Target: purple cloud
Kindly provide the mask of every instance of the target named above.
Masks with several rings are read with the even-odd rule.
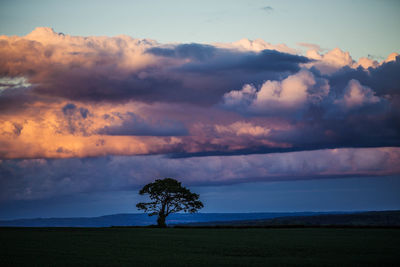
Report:
[[[187,130],[183,124],[177,121],[159,121],[155,122],[147,121],[139,116],[131,112],[124,115],[122,120],[122,124],[106,126],[98,130],[98,134],[104,135],[127,136],[125,135],[142,136],[181,136],[189,134]]]
[[[172,159],[164,156],[106,157],[91,158],[15,160],[6,160],[1,162],[0,167],[1,180],[0,181],[0,202],[14,200],[48,198],[85,192],[124,190],[136,189],[156,178],[163,177],[176,177],[189,186],[200,185],[217,185],[261,181],[265,181],[331,178],[335,177],[388,175],[398,173],[399,169],[400,150],[396,148],[370,148],[366,149],[341,149],[295,152],[279,154],[238,156],[223,156],[177,159]]]

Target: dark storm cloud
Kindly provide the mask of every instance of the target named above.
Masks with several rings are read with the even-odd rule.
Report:
[[[383,63],[381,67],[365,69],[360,68],[354,69],[346,67],[331,75],[322,75],[318,72],[303,70],[280,81],[268,81],[260,86],[246,85],[240,90],[234,90],[224,95],[222,108],[235,111],[247,117],[278,117],[289,122],[291,127],[287,129],[272,129],[268,136],[268,140],[276,142],[286,142],[292,145],[288,147],[278,147],[264,146],[248,147],[239,151],[221,150],[199,153],[203,155],[216,154],[264,153],[307,150],[348,147],[367,147],[400,146],[400,124],[399,87],[400,81],[394,73],[398,70],[399,62],[399,56],[396,61]],[[377,85],[384,83],[385,87]]]
[[[216,72],[221,73],[232,73],[233,70],[238,74],[246,76],[248,72],[262,72],[266,71],[275,72],[294,72],[300,69],[299,64],[303,63],[307,63],[311,61],[306,57],[279,52],[274,50],[263,50],[259,52],[245,51],[239,51],[217,48],[208,45],[192,44],[197,48],[192,50],[194,51],[188,49],[185,54],[181,54],[179,46],[174,49],[168,48],[163,54],[158,51],[163,48],[157,48],[158,53],[154,53],[153,49],[148,50],[148,52],[161,56],[198,59],[182,65],[178,68],[174,69],[175,72],[180,70],[192,72],[205,75]],[[227,75],[224,79],[228,79],[232,78]],[[248,82],[253,82],[250,78]]]
[[[167,76],[162,73],[157,73],[155,69],[142,70],[148,72],[146,77],[142,77],[135,73],[130,74],[123,78],[113,78],[105,74],[97,76],[92,74],[90,70],[86,69],[81,69],[68,73],[53,73],[46,84],[39,85],[33,90],[37,93],[52,96],[58,96],[72,100],[79,101],[90,101],[95,102],[99,101],[118,102],[126,102],[131,100],[151,102],[164,100],[167,101],[184,101],[188,98],[183,93],[185,88],[183,88],[179,80]],[[116,74],[115,70],[110,70],[110,75]]]
[[[264,50],[258,53],[251,53],[243,58],[237,66],[234,66],[234,68],[242,68],[244,71],[249,70],[258,71],[263,70],[267,70],[280,72],[281,71],[290,71],[294,72],[299,70],[299,63],[307,63],[311,61],[311,60],[303,56],[294,55],[280,52],[272,50]]]
[[[350,147],[354,148],[367,147],[381,147],[400,146],[400,133],[398,125],[399,121],[392,121],[392,118],[380,115],[376,116],[371,116],[367,118],[359,115],[354,115],[343,119],[335,119],[315,121],[308,123],[300,123],[295,125],[295,129],[291,131],[273,131],[270,136],[271,140],[279,142],[288,142],[294,145],[289,150],[303,150],[338,148]]]
[[[43,99],[39,96],[33,95],[30,89],[26,88],[19,88],[17,89],[12,89],[4,90],[4,91],[0,93],[0,111],[4,113],[8,113],[16,111],[24,108],[26,104],[31,104],[29,103],[35,102]]]
[[[189,134],[187,130],[183,124],[177,121],[161,121],[153,122],[147,121],[139,116],[131,112],[125,114],[123,119],[122,124],[116,125],[106,126],[103,128],[98,130],[98,133],[104,135],[131,136],[181,136]]]
[[[357,79],[361,83],[373,89],[378,96],[387,95],[391,95],[391,96],[400,94],[400,56],[397,56],[395,61],[387,62],[376,68],[372,68],[366,69],[360,67],[356,69],[345,67],[341,69],[333,74],[329,76],[330,84],[334,90],[339,90],[343,89],[345,84],[351,79]]]
[[[96,67],[89,70],[80,68],[70,71],[53,72],[47,79],[46,83],[37,85],[34,90],[38,94],[57,96],[79,101],[107,101],[122,102],[130,100],[149,102],[186,102],[196,104],[214,104],[218,102],[222,95],[231,89],[239,87],[245,83],[261,83],[266,77],[272,79],[297,71],[300,63],[309,62],[306,58],[273,51],[266,50],[259,53],[230,52],[226,55],[205,59],[197,60],[171,67],[167,66],[159,66],[143,69],[137,73],[132,73],[121,78],[115,78],[111,76],[118,76],[117,70],[110,69],[109,75],[92,75],[96,71]]]
[[[60,35],[48,29],[39,28],[21,40],[3,40],[0,44],[0,75],[14,77],[23,76],[33,84],[31,92],[39,96],[60,97],[76,101],[101,101],[122,102],[131,100],[149,102],[186,102],[196,104],[216,104],[224,93],[245,83],[259,83],[266,79],[276,79],[299,70],[299,64],[310,62],[306,57],[288,54],[271,50],[256,52],[222,48],[210,45],[196,44],[182,44],[170,47],[156,46],[153,42],[122,37],[103,39],[94,37],[84,38]]]

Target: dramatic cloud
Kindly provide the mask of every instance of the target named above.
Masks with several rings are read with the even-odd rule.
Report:
[[[197,60],[195,61],[189,61],[180,68],[180,69],[192,72],[208,73],[234,71],[251,72],[274,71],[272,72],[295,71],[299,70],[299,63],[308,63],[310,60],[305,57],[266,49],[258,52],[249,51],[245,52],[241,52],[224,49],[218,49],[209,45],[191,44],[186,44],[184,45],[179,45],[173,48],[163,48],[157,47],[147,50],[147,52],[158,56],[176,58],[180,58],[188,60]]]
[[[89,105],[82,103],[63,102],[43,105],[37,104],[11,115],[0,115],[0,154],[2,158],[81,157],[105,155],[110,154],[129,155],[167,152],[175,149],[175,144],[180,140],[174,137],[187,134],[187,130],[181,122],[167,118],[160,113],[153,117],[140,115],[140,105],[136,103],[131,103],[123,105],[107,104],[97,104]]]
[[[327,81],[323,79],[318,79],[310,72],[306,70],[303,70],[293,75],[292,75],[281,81],[267,81],[258,89],[251,85],[247,84],[239,91],[232,91],[224,95],[223,106],[229,109],[238,109],[247,113],[260,114],[269,115],[267,114],[283,115],[287,115],[288,112],[294,112],[300,109],[307,104],[319,104],[323,98],[329,94],[329,86]]]
[[[281,45],[276,47],[261,41],[233,44],[229,44],[225,47],[196,44],[168,45],[163,46],[152,40],[144,39],[134,39],[128,36],[106,37],[81,37],[65,35],[48,28],[38,28],[24,37],[0,36],[0,76],[11,77],[22,77],[32,84],[32,92],[36,95],[51,97],[61,97],[77,101],[123,101],[130,100],[150,102],[160,101],[167,102],[189,102],[197,104],[215,104],[226,91],[247,82],[260,81],[266,77],[278,77],[280,72],[293,72],[299,69],[299,64],[310,62],[306,57],[285,53],[291,50]],[[238,49],[244,44],[247,49]]]
[[[354,60],[349,53],[338,48],[328,51],[316,45],[301,43],[310,50],[304,54],[283,44],[274,45],[262,40],[242,40],[233,43],[197,44],[163,44],[147,39],[134,39],[127,36],[105,37],[78,37],[55,32],[48,28],[38,28],[26,36],[0,36],[0,171],[3,194],[13,199],[38,198],[51,195],[52,190],[65,190],[65,193],[137,186],[157,176],[181,176],[191,183],[229,183],[253,179],[303,179],[307,177],[319,177],[355,175],[383,175],[399,173],[400,119],[400,57],[395,52],[381,63],[367,57]],[[115,180],[104,176],[115,174]],[[122,166],[120,175],[115,166]],[[48,183],[50,190],[41,188]],[[75,165],[75,171],[68,171]]]

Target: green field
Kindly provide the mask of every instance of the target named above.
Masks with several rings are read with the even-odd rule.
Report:
[[[139,266],[399,266],[400,258],[400,229],[345,229],[335,228],[331,229],[317,228],[282,229],[174,229],[138,228],[72,228],[66,229],[58,228],[0,228],[0,266]]]

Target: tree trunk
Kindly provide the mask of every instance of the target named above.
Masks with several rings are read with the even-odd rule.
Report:
[[[166,226],[165,220],[166,218],[165,214],[160,213],[158,216],[157,221],[157,223],[158,227],[163,228],[167,227]]]

